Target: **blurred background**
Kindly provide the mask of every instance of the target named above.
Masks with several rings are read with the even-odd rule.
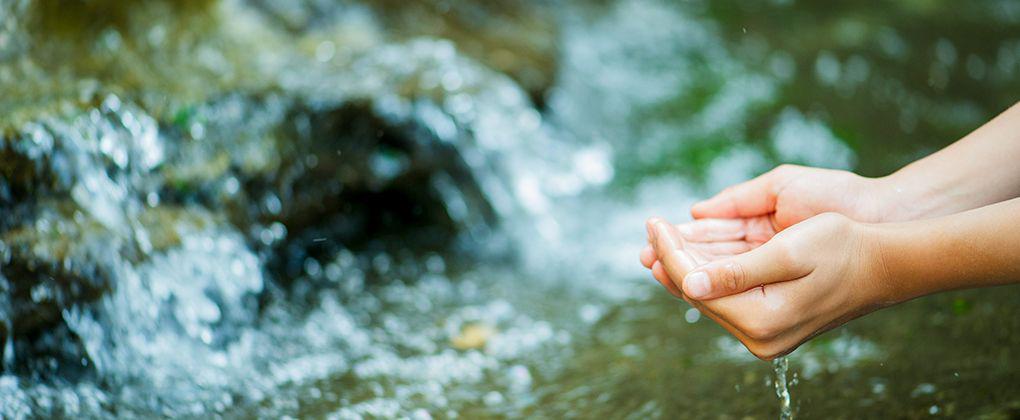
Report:
[[[1015,102],[1020,68],[1020,3],[1008,0],[871,2],[595,0],[469,2],[462,0],[190,0],[184,1],[0,0],[0,413],[0,417],[180,417],[477,418],[481,417],[770,418],[779,414],[772,371],[716,325],[660,289],[638,262],[646,217],[655,214],[682,222],[692,202],[783,163],[800,163],[880,176],[956,140]],[[790,386],[795,414],[806,417],[1018,417],[1020,411],[1020,305],[1014,288],[943,293],[879,312],[817,337],[790,356]]]

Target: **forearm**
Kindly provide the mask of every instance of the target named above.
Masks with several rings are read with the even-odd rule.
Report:
[[[881,274],[882,292],[879,299],[884,303],[893,303],[936,292],[956,289],[997,285],[1020,282],[1020,198],[952,215],[911,222],[869,225],[877,254],[876,263],[881,266],[875,271]]]
[[[901,221],[946,215],[987,205],[1020,196],[1020,164],[1016,161],[1020,154],[1020,104],[1017,104],[955,143],[929,156],[910,164],[893,174],[879,179],[889,197],[885,197],[892,207],[885,212],[887,221]]]

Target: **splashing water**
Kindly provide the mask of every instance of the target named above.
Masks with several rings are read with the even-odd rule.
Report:
[[[791,398],[787,376],[789,365],[788,360],[786,356],[773,359],[773,368],[775,376],[773,385],[774,385],[775,392],[780,404],[780,420],[790,420],[794,417],[791,402]]]
[[[40,210],[0,221],[0,268],[10,270],[11,255],[63,277],[9,294],[6,289],[23,285],[25,276],[0,275],[0,418],[45,416],[418,418],[535,417],[676,417],[683,413],[767,412],[774,409],[773,390],[755,385],[768,367],[702,317],[681,317],[689,307],[665,297],[634,259],[644,240],[640,223],[651,214],[682,217],[694,198],[754,175],[775,164],[768,157],[839,168],[860,164],[823,115],[786,102],[785,83],[809,79],[793,64],[812,61],[773,50],[752,31],[742,49],[733,49],[723,27],[664,0],[618,0],[589,13],[563,13],[555,79],[540,107],[521,85],[466,55],[464,45],[442,34],[396,40],[361,6],[334,8],[345,20],[331,29],[329,13],[314,13],[322,2],[225,0],[213,3],[224,17],[219,36],[260,53],[249,63],[199,40],[199,49],[171,48],[172,30],[159,23],[139,34],[108,29],[102,44],[126,49],[147,41],[170,61],[227,76],[231,65],[257,74],[272,86],[217,87],[198,80],[203,73],[161,64],[155,67],[217,93],[162,104],[158,90],[142,97],[106,87],[108,80],[84,81],[83,99],[18,126],[8,153],[40,179],[0,179],[0,205],[12,197],[32,197]],[[395,191],[434,196],[443,214],[473,239],[462,248],[376,251],[324,234],[303,234],[285,219],[301,201],[328,207],[333,196],[356,206]],[[800,351],[802,379],[817,373],[855,369],[896,348],[866,335],[847,335]],[[46,67],[24,60],[24,65],[6,66],[3,59],[22,55],[35,40],[21,28],[30,20],[5,19],[33,2],[1,2],[0,35],[0,83]],[[52,354],[39,351],[21,328],[44,320],[64,327],[42,343],[67,343]],[[786,358],[773,363],[774,388],[784,420],[793,417]],[[463,248],[494,245],[513,250],[514,258],[457,259]],[[895,387],[882,370],[866,390],[883,399]],[[319,14],[314,27],[278,35],[278,18],[290,27]],[[307,214],[302,222],[351,215],[330,207],[329,212]],[[279,256],[283,242],[321,251]],[[798,398],[807,401],[824,386],[798,387]],[[281,8],[277,18],[256,13],[253,4]],[[720,385],[737,387],[733,399],[716,399]],[[371,149],[381,139],[412,150]],[[7,295],[20,299],[17,313],[5,313]],[[704,173],[704,190],[680,172]],[[505,63],[513,48],[496,48],[492,55]],[[750,65],[736,56],[760,54]],[[104,280],[95,285],[73,281],[77,278]],[[907,404],[888,397],[878,404]]]

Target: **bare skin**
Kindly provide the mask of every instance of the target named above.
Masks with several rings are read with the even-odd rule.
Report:
[[[676,226],[654,217],[648,221],[649,247],[641,252],[641,261],[672,294],[685,299],[733,334],[755,355],[766,360],[789,352],[813,336],[879,308],[938,291],[1020,282],[1020,199],[1008,199],[1020,195],[1020,167],[1009,161],[1020,155],[1020,108],[1013,107],[963,140],[886,178],[868,179],[844,172],[786,166],[729,189],[691,209],[696,221]]]
[[[1020,196],[1020,166],[1015,162],[1020,150],[1020,105],[1015,105],[992,120],[957,142],[888,176],[880,178],[866,178],[849,172],[792,165],[782,165],[752,180],[726,188],[714,197],[694,205],[690,211],[694,219],[738,219],[750,226],[772,228],[754,230],[762,236],[754,239],[763,242],[776,233],[808,218],[826,212],[836,212],[857,221],[873,223],[907,221],[952,214]],[[650,246],[642,251],[642,259],[651,254],[653,264],[656,257]]]

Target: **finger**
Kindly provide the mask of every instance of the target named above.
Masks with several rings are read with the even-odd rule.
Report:
[[[653,263],[658,259],[651,245],[646,245],[641,251],[639,255],[642,265],[648,268],[652,268]]]
[[[744,219],[701,219],[677,225],[677,229],[685,240],[692,242],[733,241],[743,239],[746,235]]]
[[[767,215],[752,217],[744,219],[744,231],[745,235],[744,240],[751,243],[758,244],[763,243],[774,237],[778,230],[773,219],[774,214],[771,215]]]
[[[652,217],[647,219],[645,224],[647,233],[648,243],[653,244],[655,240],[656,236],[656,232],[655,225],[658,223],[663,221],[663,219],[656,217]]]
[[[660,262],[656,261],[652,267],[652,273],[654,278],[673,295],[678,298],[683,298],[682,292],[670,278],[663,268]]]
[[[654,246],[655,251],[664,270],[672,281],[679,286],[678,282],[684,278],[688,272],[692,271],[697,265],[691,256],[686,253],[682,248],[683,240],[674,226],[660,220],[655,223],[655,234],[656,238]]]
[[[711,218],[732,218],[758,216],[770,213],[775,210],[775,187],[778,176],[776,169],[746,182],[729,187],[707,200],[695,204],[690,211],[694,219]]]
[[[720,259],[747,252],[754,248],[759,244],[753,244],[746,241],[727,241],[725,242],[687,242],[686,247],[706,257],[710,260]],[[656,257],[653,253],[653,257]]]
[[[711,299],[743,292],[762,285],[798,279],[810,273],[810,264],[790,258],[785,241],[772,241],[746,253],[710,262],[685,275],[682,281],[682,290],[689,297],[702,300]]]

